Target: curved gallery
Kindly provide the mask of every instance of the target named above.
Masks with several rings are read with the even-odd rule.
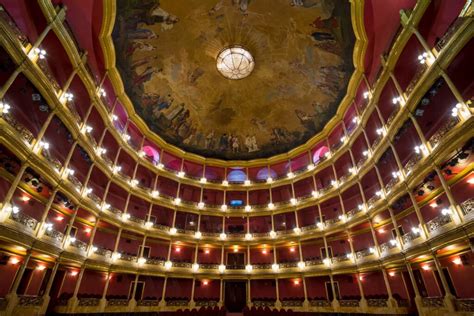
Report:
[[[470,314],[473,310],[472,273],[472,188],[474,184],[472,147],[473,5],[468,1],[357,1],[340,4],[333,1],[169,1],[3,1],[0,19],[1,72],[0,109],[0,250],[2,254],[0,298],[0,314],[101,313],[224,314],[228,312],[268,315],[296,313]]]

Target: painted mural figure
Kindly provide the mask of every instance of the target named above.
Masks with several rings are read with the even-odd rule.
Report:
[[[112,36],[115,48],[117,67],[122,77],[125,90],[137,113],[151,129],[167,142],[188,151],[206,156],[228,159],[253,159],[281,153],[301,144],[320,131],[336,111],[352,71],[352,47],[354,40],[349,16],[350,4],[336,0],[218,0],[181,1],[172,0],[117,0],[116,20]],[[219,51],[235,39],[254,56],[256,67],[252,74],[241,81],[232,82],[222,77],[216,69],[216,57]]]

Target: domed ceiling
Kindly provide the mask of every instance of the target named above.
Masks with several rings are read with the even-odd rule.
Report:
[[[117,63],[126,91],[138,114],[152,130],[166,141],[184,150],[208,157],[228,159],[249,159],[266,157],[285,152],[303,143],[320,131],[335,113],[340,102],[344,96],[353,70],[352,57],[354,42],[349,1],[313,0],[118,0],[116,19],[113,34]],[[253,71],[246,77],[238,80],[228,79],[219,71],[216,62],[219,52],[232,45],[241,46],[251,54],[255,63]]]

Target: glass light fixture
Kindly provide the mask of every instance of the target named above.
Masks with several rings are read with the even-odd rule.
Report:
[[[218,269],[220,273],[224,273],[226,269],[226,266],[224,264],[220,264],[222,265],[219,265]]]
[[[237,45],[233,45],[225,48],[219,52],[216,62],[218,71],[225,77],[229,79],[235,80],[242,79],[250,75],[254,68],[255,64],[253,57],[248,50],[242,47]]]

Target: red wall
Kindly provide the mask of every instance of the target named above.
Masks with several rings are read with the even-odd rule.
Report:
[[[251,280],[250,283],[250,289],[251,297],[254,298],[275,298],[276,300],[276,289],[274,280]]]

